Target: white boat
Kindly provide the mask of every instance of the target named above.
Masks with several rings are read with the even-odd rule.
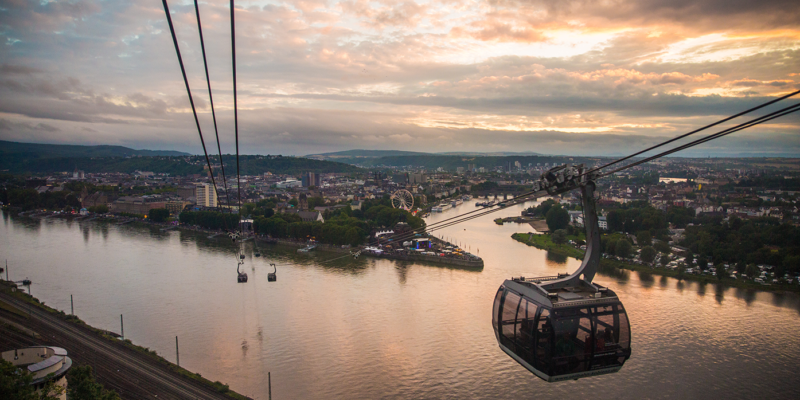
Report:
[[[304,247],[305,248],[298,249],[298,252],[307,253],[313,250],[317,247],[315,244],[310,244]]]

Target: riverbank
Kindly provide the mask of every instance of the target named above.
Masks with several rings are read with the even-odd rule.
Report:
[[[800,292],[800,285],[764,285],[753,282],[728,278],[719,279],[715,276],[689,274],[669,269],[635,264],[611,259],[601,258],[599,270],[622,269],[669,277],[681,280],[693,281],[701,283],[713,283],[720,284],[725,286],[753,290],[775,292]],[[556,244],[552,242],[549,235],[542,235],[522,233],[516,233],[511,236],[515,240],[524,244],[564,256],[582,260],[585,252],[568,244]]]
[[[450,256],[437,256],[402,252],[386,251],[379,253],[361,250],[360,256],[388,259],[410,262],[421,262],[431,264],[439,264],[444,266],[478,270],[483,269],[484,265],[483,259],[476,257],[462,257],[458,258]],[[342,254],[348,254],[352,251],[358,251],[359,248],[344,247],[325,244],[317,244],[315,251],[331,252]],[[273,239],[269,241],[259,237],[259,242],[273,243],[300,248],[306,246],[308,242],[302,241],[297,241],[286,239]]]
[[[88,325],[77,317],[49,307],[36,298],[19,290],[15,283],[0,281],[0,315],[14,324],[0,323],[0,328],[4,333],[0,342],[5,346],[34,345],[57,345],[68,350],[70,355],[77,363],[92,365],[98,381],[106,387],[116,390],[121,398],[141,398],[160,394],[160,398],[184,398],[188,395],[210,398],[249,399],[231,390],[228,386],[218,381],[213,382],[166,360],[150,349],[135,345],[129,340],[120,340],[112,333]]]

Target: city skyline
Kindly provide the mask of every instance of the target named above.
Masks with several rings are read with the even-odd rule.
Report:
[[[269,1],[236,2],[240,149],[243,154],[307,154],[354,149],[392,149],[431,152],[464,151],[531,151],[544,154],[613,155],[629,153],[800,88],[800,11],[789,2],[685,2],[645,1],[616,3],[515,1],[465,2],[384,1]],[[11,1],[0,10],[4,41],[0,71],[0,140],[69,144],[115,144],[134,148],[165,149],[202,153],[161,3]],[[211,1],[199,3],[224,153],[233,153],[229,2]],[[677,155],[800,155],[799,117],[792,115]],[[173,1],[170,6],[209,152],[216,152],[193,3]]]

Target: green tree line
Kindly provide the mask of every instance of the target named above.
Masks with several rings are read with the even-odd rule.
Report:
[[[195,225],[209,229],[218,229],[233,230],[238,229],[239,219],[239,214],[218,212],[214,211],[184,211],[179,216],[179,221],[184,224]]]

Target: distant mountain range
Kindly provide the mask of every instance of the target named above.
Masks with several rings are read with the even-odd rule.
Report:
[[[306,158],[323,159],[360,158],[376,158],[385,157],[408,156],[429,156],[434,155],[457,156],[486,157],[521,156],[536,156],[541,154],[533,152],[441,152],[437,153],[419,152],[406,151],[384,150],[370,150],[357,149],[351,150],[335,152],[312,154],[305,156]]]
[[[121,146],[103,145],[92,146],[78,145],[69,145],[26,143],[6,141],[0,141],[0,154],[3,158],[23,156],[25,158],[60,158],[83,157],[117,157],[140,156],[188,156],[192,154],[177,151],[161,150],[137,150]]]
[[[103,173],[114,172],[132,173],[137,170],[176,175],[203,174],[205,162],[204,157],[176,151],[137,150],[119,146],[87,146],[22,143],[6,141],[0,141],[0,172],[7,172],[13,174],[47,174],[72,171],[78,169],[87,172]],[[332,172],[346,173],[362,171],[358,167],[345,163],[294,157],[241,155],[241,174],[259,175],[269,172],[277,174],[291,174],[295,175],[307,172],[325,173]],[[228,166],[235,165],[237,161],[234,155],[226,155],[222,158]],[[212,157],[212,162],[218,162],[219,157]]]

